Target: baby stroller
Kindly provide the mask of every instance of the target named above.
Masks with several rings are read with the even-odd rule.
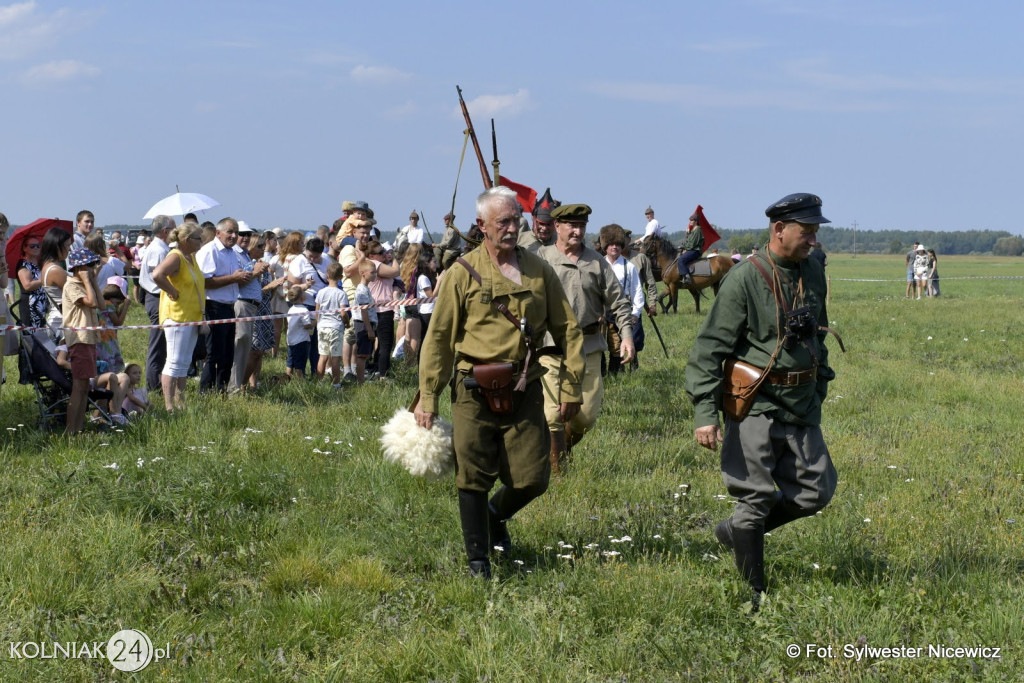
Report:
[[[46,330],[42,329],[22,330],[19,353],[19,380],[21,384],[31,384],[34,389],[40,414],[40,426],[45,429],[63,428],[66,422],[66,413],[72,387],[72,380],[68,372],[57,363],[54,354],[56,346]],[[98,412],[100,422],[108,426],[113,426],[113,420],[108,411],[98,405],[98,401],[108,401],[114,396],[111,391],[104,389],[91,389],[88,395],[88,407]],[[21,323],[15,315],[16,324]]]

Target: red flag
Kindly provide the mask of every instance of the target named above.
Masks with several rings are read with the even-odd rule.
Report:
[[[516,183],[504,177],[499,175],[500,184],[516,192],[518,200],[522,208],[525,213],[532,213],[537,196],[536,190],[524,185]]]
[[[722,238],[713,227],[704,215],[702,205],[697,205],[695,212],[704,240],[705,248],[709,248],[716,242]]]

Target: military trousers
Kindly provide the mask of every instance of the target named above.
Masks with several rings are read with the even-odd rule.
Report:
[[[569,424],[570,430],[579,437],[593,427],[597,420],[603,401],[603,380],[601,376],[601,360],[602,352],[598,350],[586,355],[585,369],[582,380],[582,404],[579,412]],[[551,431],[562,431],[565,427],[560,419],[559,406],[562,401],[561,386],[565,376],[565,369],[560,356],[554,355],[545,355],[540,357],[540,363],[547,370],[542,379],[544,394],[544,411],[548,426]]]
[[[529,382],[524,392],[514,392],[514,412],[501,415],[493,413],[479,390],[466,388],[462,381],[466,375],[459,373],[456,377],[455,395],[452,406],[453,443],[456,457],[456,487],[463,490],[489,492],[496,479],[512,489],[528,489],[535,496],[546,490],[550,477],[550,434],[544,422],[544,401],[540,381]]]
[[[803,426],[783,422],[767,414],[748,416],[740,423],[725,417],[725,430],[721,453],[721,474],[729,494],[737,500],[731,522],[736,529],[762,529],[765,518],[777,502],[776,486],[784,499],[808,515],[823,509],[830,501],[837,486],[837,474],[819,426]]]

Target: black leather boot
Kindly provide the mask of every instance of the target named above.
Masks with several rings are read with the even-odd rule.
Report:
[[[791,502],[781,498],[771,510],[765,520],[765,524],[764,528],[765,532],[769,532],[793,521],[808,516],[814,513],[808,513],[801,509]]]
[[[506,553],[511,550],[511,541],[506,522],[525,506],[539,495],[535,490],[510,488],[503,485],[492,497],[489,504],[489,527],[491,547]]]
[[[460,518],[471,577],[491,578],[491,568],[488,556],[488,500],[485,492],[463,490],[459,489],[458,493],[459,497]]]
[[[732,528],[732,539],[734,543],[735,560],[737,568],[742,576],[754,591],[753,602],[755,610],[759,604],[760,596],[765,590],[764,561],[764,532],[760,528],[756,530]]]

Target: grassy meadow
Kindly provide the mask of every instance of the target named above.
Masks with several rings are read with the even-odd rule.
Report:
[[[679,314],[656,318],[670,352],[667,361],[649,324],[639,371],[608,380],[602,419],[575,451],[572,469],[510,523],[514,551],[497,563],[492,583],[467,579],[453,481],[422,481],[383,461],[377,442],[380,425],[413,396],[415,375],[405,368],[395,383],[343,389],[296,382],[239,398],[199,397],[190,381],[188,410],[170,417],[161,410],[122,430],[90,431],[73,439],[38,431],[31,389],[17,384],[16,358],[4,359],[9,380],[0,396],[0,647],[10,642],[104,642],[122,628],[140,629],[171,655],[135,676],[171,680],[504,681],[820,680],[824,681],[1019,680],[1024,667],[1019,638],[1024,616],[1024,430],[1020,417],[1024,396],[1024,279],[1024,258],[950,257],[941,260],[942,297],[932,300],[904,300],[904,257],[832,255],[830,321],[848,345],[844,355],[829,341],[836,378],[822,424],[841,482],[830,508],[770,534],[765,547],[770,596],[755,615],[732,561],[713,540],[712,525],[730,513],[715,454],[697,447],[682,372],[701,317],[681,298]],[[0,679],[32,681],[125,679],[105,660],[22,660],[0,656]],[[998,658],[929,655],[929,646],[1002,648]],[[144,358],[145,332],[124,331],[120,337],[127,361]],[[860,657],[864,647],[923,648],[918,658]],[[282,373],[282,360],[271,360],[265,373]],[[136,305],[129,322],[144,321]]]

